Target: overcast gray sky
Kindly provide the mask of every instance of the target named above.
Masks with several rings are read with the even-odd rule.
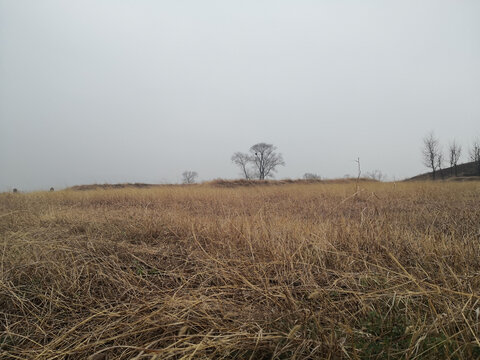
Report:
[[[184,170],[196,170],[202,179],[239,177],[239,172],[229,160],[234,151],[245,151],[256,142],[273,143],[284,156],[287,165],[277,173],[277,178],[300,177],[306,172],[314,172],[326,177],[339,177],[356,172],[355,158],[360,157],[363,171],[378,169],[396,179],[427,171],[422,165],[420,150],[423,136],[433,129],[445,145],[454,138],[467,148],[480,131],[480,1],[442,0],[361,0],[243,0],[239,1],[219,0],[126,1],[0,0],[0,191],[11,189],[32,190],[98,182],[178,182]]]

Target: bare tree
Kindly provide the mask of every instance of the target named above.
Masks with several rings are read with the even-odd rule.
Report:
[[[437,167],[443,181],[444,178],[444,174],[443,169],[444,159],[443,152],[439,147],[439,150],[437,158]]]
[[[366,173],[366,177],[370,179],[378,181],[382,181],[386,178],[385,174],[384,174],[379,170],[374,170],[370,172],[368,172]]]
[[[232,155],[231,161],[241,168],[244,178],[249,179],[257,178],[263,180],[268,177],[272,177],[274,172],[276,172],[276,167],[286,165],[281,154],[275,152],[276,148],[273,145],[264,143],[259,143],[254,145],[250,149],[250,154],[246,153],[237,152]]]
[[[303,175],[303,179],[308,180],[320,180],[321,178],[321,176],[317,174],[313,173],[306,173]]]
[[[191,184],[195,183],[197,176],[198,178],[198,173],[194,171],[184,171],[182,174],[182,182],[185,184]]]
[[[459,161],[462,152],[462,148],[461,145],[457,144],[455,140],[449,146],[449,158],[450,166],[454,172],[454,176],[458,176],[457,169],[457,165]]]
[[[471,149],[470,152],[470,158],[472,161],[477,163],[478,176],[479,174],[480,176],[480,141],[479,139],[475,139]]]
[[[276,172],[276,167],[286,165],[281,154],[275,152],[276,148],[271,144],[261,143],[253,145],[250,149],[252,156],[254,167],[258,176],[259,180],[264,180],[265,178],[273,176],[273,173]]]
[[[436,171],[438,167],[439,145],[439,141],[435,136],[433,132],[432,132],[423,139],[424,146],[423,151],[423,161],[424,165],[432,170],[432,177],[434,181],[435,179]]]
[[[232,162],[238,166],[239,166],[242,171],[244,177],[248,180],[252,178],[252,172],[249,168],[249,164],[251,164],[252,160],[251,156],[247,154],[239,152],[237,152],[232,155],[231,160]]]

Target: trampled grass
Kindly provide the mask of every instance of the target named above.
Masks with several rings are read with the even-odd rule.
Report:
[[[437,359],[441,358],[472,359],[480,356],[480,183],[375,183],[361,182],[358,191],[355,184],[292,184],[225,188],[208,185],[128,189],[0,194],[0,357],[15,359],[312,359]]]

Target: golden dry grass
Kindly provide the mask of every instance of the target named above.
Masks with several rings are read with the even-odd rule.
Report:
[[[208,185],[138,189],[45,192],[0,195],[0,357],[8,359],[307,359],[397,359],[480,358],[480,183],[362,183],[357,193],[355,184],[289,184],[278,186],[221,188]]]

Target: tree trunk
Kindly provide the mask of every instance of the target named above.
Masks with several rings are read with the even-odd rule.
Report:
[[[265,173],[264,166],[264,155],[262,151],[260,159],[260,180],[264,180],[265,176],[264,171]]]

